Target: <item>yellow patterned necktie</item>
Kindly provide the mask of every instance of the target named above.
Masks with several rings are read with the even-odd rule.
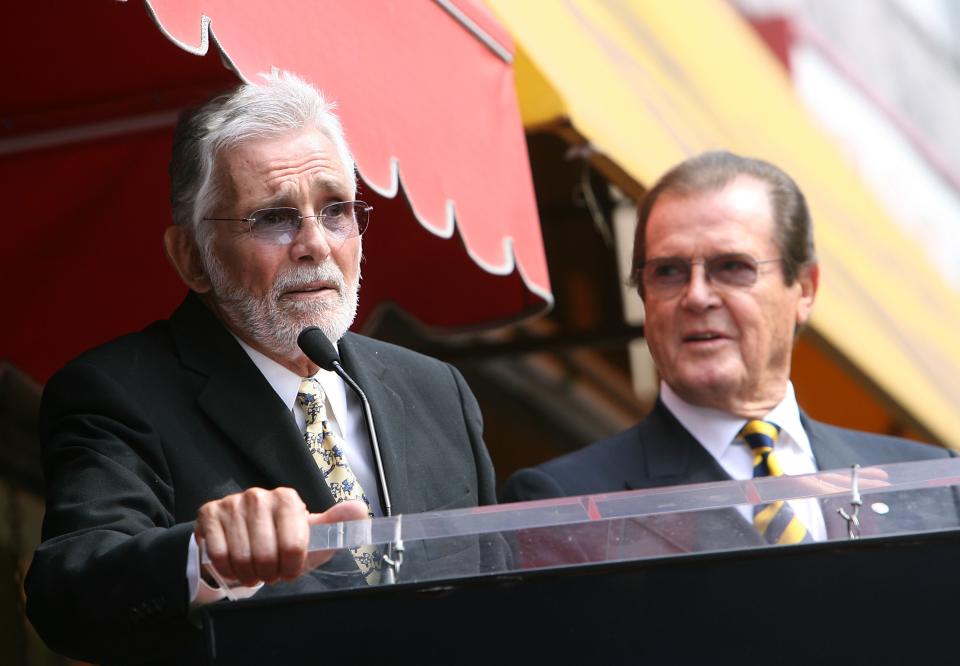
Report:
[[[773,544],[785,544],[808,543],[813,541],[805,525],[795,515],[793,510],[787,502],[780,500],[767,504],[754,506],[754,525],[767,542]],[[750,446],[753,453],[753,478],[768,476],[778,477],[784,475],[774,451],[774,446],[780,436],[780,428],[772,423],[760,420],[751,420],[738,433],[738,438],[744,441]]]
[[[304,439],[332,494],[335,502],[339,503],[348,500],[362,500],[367,507],[369,517],[374,517],[369,502],[358,480],[347,461],[343,447],[329,427],[326,409],[326,396],[319,381],[314,378],[302,379],[297,396],[297,402],[303,409],[306,416],[306,428]],[[370,585],[379,582],[381,563],[381,553],[373,546],[363,546],[351,550],[359,568]]]

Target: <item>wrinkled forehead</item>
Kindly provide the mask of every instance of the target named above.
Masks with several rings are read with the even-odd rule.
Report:
[[[354,179],[347,172],[333,142],[319,130],[304,130],[297,132],[250,140],[222,152],[219,161],[219,183],[225,203],[254,204],[262,206],[281,205],[297,206],[309,200],[314,202],[328,198],[352,199],[354,194]]]

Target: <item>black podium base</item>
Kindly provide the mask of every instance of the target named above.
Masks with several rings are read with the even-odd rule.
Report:
[[[357,663],[466,664],[575,663],[710,664],[736,662],[746,664],[919,664],[956,663],[960,656],[955,606],[960,597],[956,571],[960,558],[960,531],[679,557],[614,564],[589,565],[517,575],[371,589],[304,597],[217,604],[204,611],[208,656],[212,664],[328,663],[352,658]]]

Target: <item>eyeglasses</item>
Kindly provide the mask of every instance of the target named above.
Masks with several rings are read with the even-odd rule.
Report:
[[[290,245],[298,234],[305,219],[315,218],[324,230],[329,242],[338,245],[347,239],[362,235],[368,226],[370,214],[373,208],[363,201],[342,201],[330,203],[322,207],[317,215],[302,215],[297,208],[287,207],[266,208],[255,211],[245,218],[203,218],[212,221],[234,221],[247,223],[247,232],[257,240],[277,245]]]
[[[701,263],[704,267],[706,279],[715,284],[738,288],[750,288],[757,282],[760,265],[782,261],[781,258],[762,260],[757,260],[747,253],[726,253],[707,258],[701,261],[693,261],[680,257],[672,257],[654,258],[644,263],[642,267],[643,285],[645,289],[663,294],[669,294],[678,291],[690,281],[693,265]]]

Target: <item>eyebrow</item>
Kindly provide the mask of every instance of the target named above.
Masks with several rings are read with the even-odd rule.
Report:
[[[750,252],[741,251],[723,251],[700,257],[702,261],[725,257],[736,256],[744,256],[756,259]],[[692,262],[693,258],[688,255],[658,255],[644,259],[644,263],[656,260],[669,260],[678,259]]]
[[[310,182],[311,194],[321,194],[329,196],[331,199],[348,200],[354,196],[348,180],[344,181],[333,174],[325,173],[321,173],[311,177]]]
[[[297,208],[291,202],[289,196],[283,192],[277,195],[259,203],[257,209],[276,208]]]
[[[319,183],[321,190],[321,194],[326,195],[330,202],[337,201],[345,201],[350,199],[350,195],[343,189],[342,185],[334,178],[320,176],[311,183],[312,186]],[[282,191],[258,204],[258,209],[283,207],[300,209],[292,203],[292,198],[289,192]]]

